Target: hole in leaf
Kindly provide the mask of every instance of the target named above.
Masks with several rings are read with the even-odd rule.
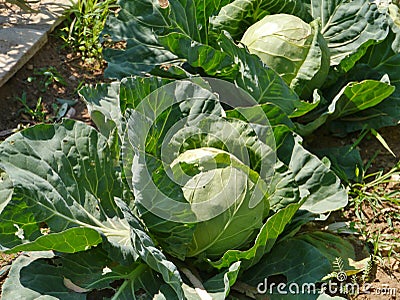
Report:
[[[267,279],[268,285],[268,289],[270,285],[273,284],[276,286],[277,285],[280,283],[288,284],[287,283],[288,281],[286,276],[282,274],[276,274],[278,275],[273,275],[268,277]]]
[[[158,1],[160,6],[160,7],[164,9],[168,7],[169,5],[169,4],[168,0],[160,0]]]
[[[39,225],[40,233],[41,231],[42,235],[46,235],[50,233],[50,229],[48,225],[46,224],[48,223],[42,222]]]
[[[119,279],[121,280],[116,280],[111,283],[110,286],[114,288],[117,288],[123,284],[124,280],[125,279]]]
[[[112,298],[112,297],[115,293],[115,291],[107,288],[108,289],[104,289],[98,290],[96,289],[88,293],[86,299],[89,300],[107,299]]]
[[[49,258],[51,259],[46,259],[47,264],[55,267],[61,267],[62,265],[62,264],[57,258],[53,259]]]

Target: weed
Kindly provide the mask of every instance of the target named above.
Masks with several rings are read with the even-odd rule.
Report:
[[[99,36],[103,28],[108,15],[111,10],[117,7],[116,0],[79,0],[70,7],[66,13],[67,19],[64,27],[61,29],[60,34],[61,38],[65,41],[66,45],[70,47],[76,51],[80,51],[83,59],[89,62],[100,61],[102,57],[102,46],[99,40]]]
[[[400,259],[400,242],[398,226],[400,219],[400,212],[398,208],[400,204],[400,192],[396,186],[399,184],[400,172],[400,162],[389,171],[385,173],[382,171],[364,176],[362,183],[351,184],[350,195],[350,207],[353,208],[356,219],[356,224],[367,243],[371,246],[371,250],[377,259],[382,263],[392,258],[396,259]]]
[[[28,105],[27,96],[26,92],[24,91],[21,96],[22,97],[16,97],[16,100],[22,104],[24,108],[20,109],[19,113],[23,113],[29,116],[30,116],[31,120],[37,122],[45,122],[46,118],[46,111],[43,105],[41,96],[39,97],[34,108],[32,108]]]
[[[61,75],[57,70],[55,67],[51,66],[34,70],[34,75],[41,77],[40,84],[41,85],[40,90],[41,92],[45,92],[51,84],[56,83],[58,83],[64,86],[68,85],[67,84],[63,77]],[[37,77],[33,76],[29,77],[28,76],[27,82],[31,82],[37,79]]]
[[[35,108],[32,108],[28,105],[26,92],[24,91],[21,97],[16,97],[16,100],[20,102],[24,106],[19,112],[29,116],[32,121],[37,122],[41,122],[41,123],[45,122],[50,123],[48,122],[58,121],[62,118],[67,114],[69,108],[75,105],[77,101],[71,100],[61,99],[57,99],[57,103],[53,103],[51,107],[52,107],[53,115],[49,115],[42,102],[42,98],[40,96],[36,103]]]

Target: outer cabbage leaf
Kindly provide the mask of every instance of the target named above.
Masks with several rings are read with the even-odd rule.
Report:
[[[351,266],[351,260],[355,261],[356,258],[355,249],[353,245],[350,240],[341,238],[341,237],[330,232],[320,231],[315,231],[304,234],[299,234],[296,238],[307,242],[312,245],[320,251],[328,260],[332,264],[337,258],[341,258],[343,261],[343,267],[344,271],[348,271],[355,268],[354,266]],[[361,250],[357,250],[360,251],[357,253],[360,257],[366,254],[368,256],[368,252],[366,253]]]
[[[237,263],[232,264],[229,268],[222,272],[207,280],[203,285],[204,289],[197,288],[193,288],[183,283],[183,289],[187,300],[201,300],[206,299],[221,300],[226,299],[230,291],[230,287],[234,284],[238,276],[241,266],[240,262],[235,262]]]
[[[321,158],[326,156],[331,162],[331,169],[340,177],[343,182],[350,183],[350,181],[355,182],[359,182],[362,180],[363,168],[363,162],[359,151],[349,144],[348,146],[336,147],[314,149],[311,151]]]
[[[103,241],[99,233],[89,228],[83,227],[76,227],[74,228],[67,229],[60,233],[52,233],[41,236],[32,242],[26,242],[20,245],[15,246],[10,250],[4,252],[7,253],[16,253],[22,251],[45,251],[49,250],[58,251],[66,253],[73,253],[86,250],[91,247],[97,245]],[[16,233],[22,237],[24,231],[19,229]]]
[[[37,260],[45,258],[50,258],[55,255],[50,251],[44,251],[42,252],[33,252],[27,255],[20,255],[13,263],[10,269],[9,275],[3,284],[2,289],[2,299],[18,299],[22,297],[25,299],[37,299],[42,296],[43,297],[40,293],[33,289],[28,288],[22,284],[20,274],[21,269],[27,266],[31,263]],[[49,295],[46,299],[51,299],[53,300],[58,298]],[[52,276],[49,276],[45,282],[51,282]]]
[[[342,118],[355,113],[375,106],[391,95],[395,89],[385,77],[379,81],[373,80],[366,80],[362,82],[352,82],[346,85],[341,91],[333,100],[328,109],[330,111],[334,111],[330,117],[332,119]]]
[[[145,231],[141,223],[132,212],[126,204],[119,200],[119,204],[125,217],[129,224],[131,229],[131,240],[134,248],[143,262],[149,267],[160,274],[164,282],[172,289],[175,296],[179,299],[183,299],[183,291],[181,287],[182,280],[176,266],[170,261],[169,261],[161,250],[157,248],[151,237]]]
[[[334,172],[329,169],[329,166],[326,165],[314,155],[303,148],[300,144],[296,143],[293,149],[292,156],[289,165],[289,170],[293,173],[295,180],[299,187],[301,198],[307,198],[301,208],[310,212],[317,214],[325,213],[345,207],[348,201],[348,197],[347,192]]]
[[[124,115],[127,109],[135,107],[143,99],[156,89],[172,81],[156,77],[130,77],[122,79],[120,82],[114,82],[110,84],[99,84],[95,86],[86,86],[79,90],[79,94],[86,104],[91,118],[99,130],[104,136],[109,136],[117,127],[120,141],[123,141],[124,134],[126,127],[126,122]]]
[[[125,259],[135,258],[135,253],[130,243],[130,234],[129,227],[115,201],[124,194],[124,186],[115,167],[116,161],[119,155],[113,146],[116,141],[113,134],[109,141],[91,127],[82,123],[64,119],[63,124],[49,125],[38,125],[13,135],[0,144],[0,164],[7,173],[13,184],[13,195],[1,212],[1,247],[5,250],[14,251],[31,247],[37,250],[45,249],[69,252],[81,251],[102,242],[99,235],[116,247],[125,255]],[[68,239],[68,243],[62,243]]]
[[[300,196],[300,192],[298,184],[295,179],[295,177],[291,170],[286,165],[281,162],[278,162],[275,167],[274,174],[271,181],[269,186],[270,196],[269,200],[271,208],[271,210],[275,213],[289,205],[295,203],[299,203],[303,201]]]
[[[209,293],[213,294],[213,299],[225,299],[229,292],[231,286],[234,284],[238,277],[241,266],[241,262],[236,262],[231,265],[223,272],[209,279],[204,283],[204,287],[206,288]]]
[[[297,123],[298,131],[303,136],[308,135],[324,124],[335,120],[345,121],[350,119],[353,114],[356,121],[362,111],[367,110],[372,107],[376,110],[376,106],[392,95],[395,91],[395,87],[388,80],[387,76],[384,76],[380,81],[369,79],[358,82],[348,82],[333,99],[325,111],[320,114],[317,118],[310,122],[305,124]]]
[[[374,43],[384,40],[388,33],[388,23],[385,14],[379,11],[376,4],[368,0],[357,0],[353,1],[337,0],[311,0],[311,14],[314,19],[321,18],[322,26],[321,32],[328,44],[331,55],[331,66],[340,65],[344,71],[349,71],[356,61],[362,57],[368,47]]]
[[[183,59],[193,67],[203,71],[210,76],[215,76],[232,77],[231,73],[236,71],[234,64],[233,58],[227,54],[209,45],[198,42],[192,39],[192,37],[182,33],[176,32],[172,32],[158,38],[162,45],[174,53],[179,57]]]
[[[125,190],[126,186],[121,180],[119,165],[120,150],[116,134],[111,133],[108,139],[103,136],[90,126],[70,120],[65,120],[62,124],[52,125],[39,125],[12,136],[0,145],[2,153],[0,160],[2,167],[13,174],[10,178],[7,173],[2,172],[1,191],[1,210],[3,232],[1,239],[3,249],[11,248],[8,252],[25,251],[54,250],[63,253],[72,253],[87,250],[100,243],[114,261],[110,266],[120,263],[132,266],[133,261],[139,259],[147,265],[140,266],[139,270],[147,269],[163,291],[153,292],[159,294],[166,293],[166,298],[174,297],[183,298],[182,281],[176,268],[155,245],[128,207],[131,203],[130,193]],[[43,276],[47,276],[47,271],[57,277],[50,289],[29,279],[34,285],[43,286],[42,294],[70,293],[70,290],[78,291],[77,298],[81,297],[80,292],[90,292],[93,287],[90,281],[86,287],[75,285],[76,280],[63,279],[64,271],[44,263]],[[115,299],[133,299],[135,290],[151,288],[142,286],[146,279],[138,283],[140,272],[136,275],[133,269],[119,279],[126,280],[116,293]],[[93,98],[99,100],[98,110],[105,112],[103,105],[108,103],[107,92]],[[76,259],[83,257],[99,257],[94,252],[84,252],[77,255]],[[110,277],[107,285],[120,277]],[[163,279],[155,279],[161,277],[153,271],[160,273]],[[30,270],[28,274],[39,274]],[[42,268],[35,265],[35,271]],[[111,120],[117,114],[109,116]],[[100,91],[104,90],[102,85]]]
[[[275,289],[270,290],[266,284],[269,277],[283,275],[286,283],[286,287],[293,283],[301,287],[304,284],[310,284],[318,282],[327,274],[332,272],[331,262],[320,253],[319,250],[305,242],[294,238],[282,241],[275,246],[270,253],[263,258],[258,264],[244,273],[243,277],[246,283],[253,287],[257,287],[264,296],[268,295],[272,299],[282,299],[282,295],[274,295]],[[310,293],[295,295],[290,295],[292,299],[317,299],[319,293],[317,290],[315,296]]]
[[[364,80],[368,78],[378,80],[389,77],[391,88],[395,90],[384,100],[377,105],[356,114],[349,115],[338,122],[333,121],[329,127],[334,133],[341,134],[361,130],[365,128],[373,128],[377,129],[383,127],[397,125],[400,121],[400,78],[398,70],[400,66],[400,54],[395,52],[391,49],[391,45],[395,37],[392,33],[385,41],[370,48],[366,54],[348,75],[348,78],[352,80]]]
[[[158,294],[166,294],[166,297],[176,297],[171,289],[145,264],[137,263],[125,266],[117,263],[109,258],[107,253],[99,247],[85,252],[59,256],[55,256],[50,252],[29,253],[18,257],[12,266],[9,277],[4,284],[3,288],[2,299],[35,299],[39,297],[45,299],[85,299],[92,297],[109,297],[113,299],[140,299],[144,296],[151,298]],[[122,283],[116,287],[114,283],[119,279]]]
[[[333,171],[329,169],[330,165],[326,160],[321,160],[302,147],[300,136],[287,135],[285,140],[281,147],[277,149],[278,154],[278,158],[286,164],[289,171],[292,172],[296,183],[300,190],[300,198],[307,198],[302,207],[303,209],[315,214],[319,214],[342,208],[346,206],[348,201],[348,197],[345,189]]]
[[[119,102],[119,90],[120,86],[119,82],[114,82],[110,84],[99,84],[94,87],[86,86],[79,90],[79,94],[85,102],[88,108],[88,112],[92,120],[103,135],[107,137],[117,128],[120,138],[122,138],[125,127],[125,123],[123,119]]]
[[[119,96],[121,113],[124,115],[127,109],[132,109],[138,106],[140,102],[157,89],[171,82],[172,81],[168,79],[164,79],[157,77],[128,77],[121,80],[120,88],[120,92]]]
[[[263,120],[259,120],[253,119],[260,114],[259,113],[260,107],[267,118],[272,129],[275,141],[276,149],[279,149],[288,134],[291,134],[295,127],[294,123],[289,119],[288,115],[283,112],[278,106],[271,103],[262,103],[259,107],[255,105],[250,107],[242,107],[231,110],[226,111],[226,116],[229,118],[235,118],[244,121],[250,120],[254,125]]]
[[[110,39],[115,42],[126,41],[126,49],[113,49],[107,48],[103,50],[104,56],[108,63],[108,66],[105,72],[105,76],[120,78],[134,74],[142,75],[153,70],[157,66],[174,63],[179,60],[173,53],[161,47],[157,39],[157,34],[161,34],[170,23],[168,14],[170,10],[161,8],[158,1],[147,0],[143,1],[136,1],[120,0],[118,3],[121,8],[117,16],[110,14],[106,23],[102,34],[105,39]]]
[[[106,24],[103,35],[107,37],[110,36],[113,41],[127,41],[126,49],[122,50],[109,49],[105,49],[104,56],[109,65],[106,71],[106,75],[121,78],[133,74],[143,75],[162,65],[173,64],[183,60],[167,49],[161,46],[157,37],[173,32],[180,33],[191,37],[193,41],[202,42],[207,42],[208,38],[208,32],[207,28],[208,18],[218,7],[219,5],[223,5],[225,1],[213,1],[213,5],[205,5],[201,1],[186,0],[182,1],[172,0],[168,2],[168,6],[164,7],[160,6],[160,2],[148,0],[137,2],[122,0],[118,2],[121,8],[117,16],[110,16]]]
[[[210,25],[209,25],[211,17],[216,14],[219,10],[230,2],[230,0],[216,0],[210,1],[198,0],[194,0],[195,6],[196,16],[198,27],[200,34],[200,39],[207,44],[210,39],[209,34],[210,34],[209,29]]]

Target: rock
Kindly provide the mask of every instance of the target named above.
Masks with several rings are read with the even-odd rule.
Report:
[[[68,111],[65,116],[67,118],[71,118],[75,116],[76,112],[76,111],[75,109],[71,107]]]

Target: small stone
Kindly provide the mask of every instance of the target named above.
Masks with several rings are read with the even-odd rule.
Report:
[[[28,64],[27,67],[28,70],[33,70],[34,69],[34,65],[32,64]]]
[[[71,118],[75,116],[76,115],[76,111],[75,109],[71,107],[68,111],[65,116],[67,118]]]
[[[69,80],[74,81],[78,80],[77,79],[77,77],[73,75],[71,75],[70,77],[69,75]]]

